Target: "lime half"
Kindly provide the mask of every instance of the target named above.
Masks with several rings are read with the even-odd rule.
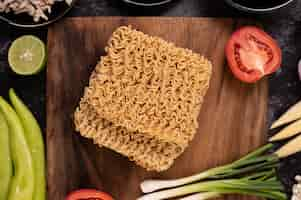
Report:
[[[28,35],[20,37],[13,42],[9,50],[8,54],[8,58],[9,64],[12,70],[16,73],[20,75],[31,75],[35,74],[39,72],[44,68],[46,61],[46,48],[44,43],[38,38],[34,36]]]

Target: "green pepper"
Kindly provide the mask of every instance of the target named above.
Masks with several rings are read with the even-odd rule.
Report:
[[[33,163],[35,181],[34,192],[33,200],[46,200],[46,187],[45,164],[45,156],[44,143],[41,130],[38,123],[33,115],[30,111],[22,101],[15,93],[13,89],[10,89],[9,93],[9,97],[12,104],[20,119],[25,131],[25,136],[30,149]]]
[[[10,143],[12,160],[14,168],[14,173],[11,182],[9,190],[8,200],[32,200],[33,196],[34,184],[34,175],[33,168],[32,159],[29,147],[26,140],[23,127],[21,122],[15,111],[13,109],[1,96],[0,98],[0,109],[3,113],[5,118],[6,118],[10,133]]]
[[[9,189],[9,185],[12,177],[12,164],[10,152],[9,137],[9,131],[7,123],[1,111],[0,112],[0,164],[0,200],[7,200],[8,193]]]

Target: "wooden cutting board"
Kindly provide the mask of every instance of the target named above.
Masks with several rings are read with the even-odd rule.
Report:
[[[48,47],[49,55],[47,71],[47,148],[48,170],[48,200],[63,200],[66,194],[75,189],[84,188],[96,188],[111,193],[116,200],[135,200],[140,194],[139,183],[146,178],[154,177],[159,178],[173,178],[185,176],[222,164],[228,163],[261,145],[265,139],[265,127],[267,107],[267,95],[268,89],[267,80],[263,80],[256,84],[248,85],[236,80],[228,70],[224,54],[224,46],[230,35],[237,26],[246,22],[242,20],[203,18],[158,18],[93,17],[89,18],[72,18],[66,19],[50,27],[48,35]],[[182,156],[176,160],[172,168],[163,173],[147,172],[122,156],[104,148],[99,148],[90,141],[79,136],[74,130],[72,118],[74,110],[83,94],[83,89],[88,83],[89,76],[94,67],[104,53],[104,48],[111,33],[121,25],[130,25],[148,34],[159,36],[179,46],[189,48],[206,56],[213,62],[213,74],[210,87],[204,102],[199,119],[200,126],[196,137]],[[253,199],[249,197],[242,197],[234,196],[227,199]]]

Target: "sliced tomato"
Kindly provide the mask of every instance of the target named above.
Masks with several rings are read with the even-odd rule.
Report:
[[[78,190],[70,193],[66,198],[66,200],[113,200],[113,198],[109,195],[106,193],[100,191],[89,189],[81,189],[83,190]]]
[[[264,31],[254,26],[246,26],[239,29],[233,33],[231,37],[227,43],[225,51],[229,67],[235,76],[243,82],[252,83],[256,82],[264,76],[270,74],[274,72],[280,67],[282,58],[281,51],[276,41]]]

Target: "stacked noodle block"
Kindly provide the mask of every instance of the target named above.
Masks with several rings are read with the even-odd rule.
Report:
[[[75,126],[82,136],[93,139],[94,143],[109,148],[126,156],[148,170],[162,171],[168,169],[174,161],[185,149],[194,136],[198,127],[197,119],[205,95],[208,88],[211,75],[211,63],[203,57],[187,49],[180,48],[157,37],[152,37],[128,27],[119,27],[112,35],[106,48],[107,55],[102,57],[91,76],[89,85],[85,90],[84,96],[75,112]]]

